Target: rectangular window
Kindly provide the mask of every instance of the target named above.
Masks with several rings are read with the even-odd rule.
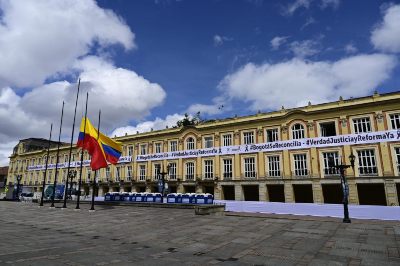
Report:
[[[244,140],[244,144],[254,144],[254,132],[244,132],[243,135]]]
[[[121,169],[120,167],[116,167],[115,170],[116,170],[115,173],[115,181],[118,182],[120,181],[121,175]]]
[[[141,146],[140,144],[140,154],[143,155],[147,154],[147,145],[146,144],[142,144]]]
[[[205,160],[204,163],[204,169],[205,179],[212,179],[214,175],[213,174],[213,160]]]
[[[255,164],[255,158],[253,157],[247,157],[249,158],[244,158],[244,177],[247,178],[254,178],[256,177]]]
[[[354,129],[355,134],[364,133],[372,132],[371,131],[371,126],[370,119],[369,117],[365,117],[363,118],[359,118],[353,119],[353,123]]]
[[[111,174],[110,167],[107,167],[106,170],[106,179],[109,180],[110,180],[111,176]]]
[[[176,179],[176,163],[170,163],[169,166],[170,166],[169,169],[169,179],[174,180]]]
[[[307,154],[294,154],[294,172],[295,176],[306,176],[308,175],[307,158]]]
[[[157,163],[155,164],[154,165],[154,178],[155,180],[159,180],[160,178],[159,174],[161,171],[161,164]]]
[[[336,136],[336,127],[335,122],[327,122],[323,123],[320,123],[320,128],[321,136],[323,137]]]
[[[177,141],[170,141],[170,152],[175,152],[178,150],[177,146],[178,148]]]
[[[155,143],[155,153],[161,153],[162,152],[162,148],[161,150],[162,146],[162,143]]]
[[[338,169],[333,167],[330,167],[329,164],[329,158],[332,157],[336,166],[337,165],[339,164],[339,153],[337,152],[324,152],[323,155],[324,167],[323,171],[325,176],[339,175],[340,173]]]
[[[205,137],[204,138],[204,148],[212,148],[214,146],[213,141],[213,137],[209,136]]]
[[[146,179],[146,165],[139,165],[139,180],[141,181],[145,181]]]
[[[396,147],[395,150],[396,162],[399,176],[400,174],[400,147]]]
[[[372,149],[368,149],[366,150],[358,150],[357,152],[358,156],[359,170],[359,174],[362,175],[377,175],[378,173],[377,168],[375,155],[375,151]]]
[[[272,129],[267,129],[266,132],[266,142],[274,142],[279,140],[278,133],[278,129],[276,128]]]
[[[86,180],[89,181],[91,177],[91,168],[90,167],[86,167]]]
[[[271,177],[279,177],[281,176],[280,163],[280,156],[276,155],[272,156],[268,156],[268,176]]]
[[[193,180],[194,178],[194,164],[193,162],[190,162],[186,163],[186,179],[189,180]]]
[[[130,181],[132,178],[132,166],[127,166],[126,171],[127,169],[127,181]]]
[[[223,159],[223,176],[225,180],[228,179],[226,180],[232,179],[233,174],[232,171],[232,159]]]
[[[231,134],[227,134],[222,136],[223,140],[223,146],[232,146],[232,136]]]
[[[391,127],[393,130],[396,129],[400,129],[400,114],[398,113],[396,114],[390,114],[390,121]]]
[[[133,149],[134,151],[133,147],[134,146],[128,146],[128,156],[133,156]]]

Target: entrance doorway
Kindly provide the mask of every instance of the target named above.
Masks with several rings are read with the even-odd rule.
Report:
[[[259,201],[259,186],[257,185],[243,185],[242,188],[243,188],[244,198],[245,201]]]
[[[146,192],[146,187],[144,186],[139,186],[138,188],[138,192],[141,193]]]
[[[187,193],[195,193],[195,186],[184,186],[184,192]]]
[[[84,195],[86,195],[86,196],[90,194],[90,190],[89,186],[85,186],[84,189]]]
[[[214,186],[204,186],[203,189],[204,193],[206,193],[214,195]]]
[[[103,194],[110,192],[109,191],[109,187],[107,186],[103,186],[102,189],[103,190]]]
[[[324,200],[324,203],[329,204],[342,204],[343,198],[343,192],[341,184],[322,184],[322,188]]]
[[[284,185],[267,185],[267,189],[270,203],[271,202],[285,202],[284,187]]]
[[[371,184],[357,184],[358,195],[359,199],[359,204],[362,205],[380,205],[385,206],[387,205],[385,191],[384,184],[382,183],[375,183]]]
[[[223,199],[224,200],[235,200],[235,195],[234,186],[232,185],[224,185],[223,187],[222,185]]]
[[[313,203],[313,196],[312,185],[310,184],[295,184],[297,185],[293,185],[293,189],[296,203]]]
[[[132,188],[130,187],[124,187],[124,192],[131,192],[132,190]]]

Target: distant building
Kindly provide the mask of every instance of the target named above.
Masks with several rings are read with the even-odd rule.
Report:
[[[335,161],[350,164],[349,157],[352,153],[355,157],[355,168],[346,169],[350,193],[349,198],[350,204],[399,205],[400,183],[400,92],[342,100],[341,96],[338,101],[290,109],[283,108],[277,111],[246,116],[204,122],[194,125],[123,136],[115,139],[123,143],[123,156],[118,164],[98,171],[99,191],[100,196],[109,191],[156,191],[159,178],[158,172],[170,166],[169,175],[166,176],[170,192],[200,192],[213,193],[216,199],[266,201],[325,203],[342,203],[342,190],[339,172],[328,167],[328,158],[333,157]],[[11,179],[17,175],[22,175],[22,183],[39,191],[43,182],[47,140],[28,139],[20,141],[10,158],[9,176]],[[93,180],[94,173],[88,168],[90,157],[85,153],[82,177],[82,194],[88,194],[90,190],[89,180]],[[60,152],[60,166],[57,182],[65,182],[69,152],[68,145],[64,145]],[[52,142],[52,146],[46,183],[53,182],[55,177],[56,143]],[[74,147],[71,158],[72,168],[79,171],[78,164],[80,152]],[[79,181],[77,176],[73,182]]]
[[[10,167],[6,166],[4,167],[0,167],[0,189],[3,189],[5,187],[7,179],[8,172],[8,168]]]

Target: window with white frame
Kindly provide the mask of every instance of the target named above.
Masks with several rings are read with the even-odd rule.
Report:
[[[147,145],[145,144],[141,144],[140,147],[140,155],[144,155],[147,154]]]
[[[154,167],[154,178],[155,180],[159,180],[160,178],[159,174],[161,171],[161,164],[157,163],[155,163],[153,169]]]
[[[302,124],[298,123],[292,126],[292,139],[300,139],[305,138],[305,133],[304,126]]]
[[[47,182],[49,182],[50,183],[53,177],[53,173],[52,170],[50,170],[48,171]]]
[[[243,132],[243,138],[244,144],[254,144],[254,132],[252,131],[248,131],[250,132]]]
[[[278,155],[270,155],[272,156],[267,156],[268,160],[268,176],[271,177],[279,177],[281,176],[280,161],[280,156]]]
[[[174,180],[176,179],[176,163],[169,163],[169,179]]]
[[[127,181],[130,181],[132,178],[132,166],[128,166],[126,167],[127,175]]]
[[[212,148],[214,145],[213,141],[213,137],[211,136],[208,136],[204,137],[204,148]]]
[[[115,168],[115,181],[118,182],[120,181],[121,175],[121,170],[120,166],[119,166]]]
[[[110,167],[107,167],[106,170],[106,179],[109,180],[110,180],[111,176],[111,171]]]
[[[398,175],[400,175],[400,147],[395,147],[396,164],[397,165]]]
[[[204,175],[205,179],[212,179],[214,177],[213,164],[213,160],[204,160]]]
[[[279,128],[275,128],[271,129],[267,129],[266,132],[266,142],[274,142],[279,140],[278,129]]]
[[[378,173],[375,155],[375,150],[373,149],[367,149],[363,150],[359,150],[357,151],[358,159],[358,166],[359,174],[362,175],[377,175]]]
[[[140,165],[139,166],[139,180],[141,181],[145,181],[146,179],[146,165],[142,164]]]
[[[226,179],[231,179],[233,177],[233,173],[232,171],[233,167],[232,160],[231,158],[226,158],[228,159],[223,159],[223,178]]]
[[[190,137],[188,139],[187,137],[186,144],[186,148],[187,150],[191,150],[195,149],[195,142],[194,138]]]
[[[226,134],[222,136],[223,142],[223,146],[231,146],[232,144],[232,134]]]
[[[254,178],[256,177],[255,162],[255,158],[253,157],[246,157],[248,158],[244,158],[244,177],[247,178]]]
[[[90,167],[86,167],[86,180],[89,181],[91,176],[91,168]]]
[[[397,114],[391,114],[389,115],[390,119],[391,129],[400,129],[400,113],[395,113]]]
[[[327,176],[334,175],[338,175],[340,174],[338,169],[334,167],[329,167],[329,159],[332,158],[335,164],[335,165],[339,165],[339,153],[336,151],[332,152],[324,152],[322,153],[323,157],[323,161],[324,163],[323,167],[324,175]]]
[[[133,156],[134,147],[132,146],[128,146],[128,156]]]
[[[193,162],[187,162],[186,165],[186,180],[193,180],[194,178],[195,169],[194,164]]]
[[[170,141],[169,144],[169,151],[172,152],[176,152],[178,149],[178,142],[174,140],[172,141]]]
[[[307,158],[307,154],[295,154],[293,155],[294,165],[294,172],[295,176],[306,176],[308,175]]]
[[[155,153],[161,153],[162,151],[162,143],[160,142],[156,143],[155,144]]]
[[[357,134],[362,133],[366,133],[371,132],[371,127],[370,118],[368,117],[364,117],[362,118],[354,118],[353,121],[354,133]]]

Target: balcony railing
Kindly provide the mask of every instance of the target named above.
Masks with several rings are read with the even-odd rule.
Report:
[[[282,178],[282,173],[281,171],[277,172],[272,172],[268,171],[265,173],[265,177],[268,178]]]
[[[241,178],[244,179],[253,179],[257,178],[257,172],[244,172],[246,173],[241,173]]]
[[[378,172],[377,167],[360,167],[358,168],[360,176],[377,176],[378,174]]]
[[[231,171],[230,173],[224,173],[223,176],[223,180],[232,180],[233,175]]]
[[[311,174],[310,170],[306,169],[300,169],[298,170],[292,171],[292,176],[295,177],[310,177],[311,175]]]

